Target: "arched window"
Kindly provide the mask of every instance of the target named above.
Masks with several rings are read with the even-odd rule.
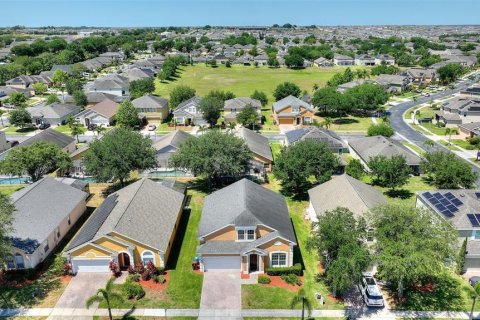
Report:
[[[152,252],[150,251],[144,251],[142,254],[142,261],[144,265],[147,265],[150,261],[154,263],[154,256]]]
[[[8,270],[9,269],[15,269],[15,266],[14,257],[10,255],[9,254],[6,258],[6,262]]]
[[[25,268],[24,259],[22,255],[17,253],[16,255],[15,253],[15,260],[16,268],[19,269],[23,269]]]

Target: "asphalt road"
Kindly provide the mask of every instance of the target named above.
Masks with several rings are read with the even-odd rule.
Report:
[[[454,89],[448,89],[442,92],[430,95],[429,97],[421,97],[415,101],[411,101],[399,104],[390,108],[391,115],[389,116],[390,122],[396,133],[398,133],[402,139],[406,139],[423,149],[430,151],[439,150],[448,152],[452,151],[444,146],[435,142],[433,147],[424,146],[424,142],[429,139],[420,132],[415,130],[404,121],[404,114],[408,109],[421,104],[430,102],[431,100],[443,98],[458,92],[478,81],[478,74],[475,80],[469,80],[463,81],[456,85]],[[479,174],[479,180],[477,180],[477,185],[480,186],[480,168],[472,165],[472,169]]]

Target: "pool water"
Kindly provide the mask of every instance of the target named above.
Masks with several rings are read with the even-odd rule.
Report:
[[[11,177],[13,178],[0,178],[0,185],[13,184],[25,184],[30,182],[30,178],[28,177],[14,177],[16,178]]]
[[[148,174],[148,177],[151,178],[156,179],[154,178],[173,177],[184,177],[188,175],[183,171],[179,170],[172,170],[170,171],[153,171]]]

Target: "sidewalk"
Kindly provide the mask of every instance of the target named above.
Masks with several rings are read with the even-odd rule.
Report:
[[[348,316],[357,319],[386,319],[409,318],[431,318],[454,319],[469,319],[469,312],[429,311],[392,311],[385,309],[372,309],[363,308],[356,310],[312,310],[312,317],[336,318]],[[34,308],[32,309],[0,309],[0,317],[12,317],[16,316],[33,317],[43,317],[67,319],[90,318],[96,316],[108,316],[108,309],[73,309],[51,308]],[[112,314],[116,317],[128,316],[141,317],[199,317],[199,309],[112,309]],[[276,318],[300,317],[302,310],[276,309],[246,309],[241,311],[241,317],[278,317]],[[208,315],[204,314],[210,318],[221,318],[223,319],[239,317],[238,310],[231,312],[228,310],[211,310]],[[480,317],[480,312],[475,312],[474,318]]]

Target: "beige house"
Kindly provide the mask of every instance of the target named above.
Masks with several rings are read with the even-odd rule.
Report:
[[[276,124],[283,125],[281,124],[290,125],[307,125],[313,123],[313,118],[315,111],[311,105],[304,101],[296,97],[292,96],[288,96],[283,99],[278,101],[273,104],[272,109],[273,116]]]
[[[254,273],[263,273],[267,267],[288,267],[293,265],[293,256],[294,248],[297,244],[295,234],[284,197],[257,184],[247,179],[243,179],[206,197],[199,228],[198,235],[200,245],[197,249],[197,255],[200,259],[201,270],[208,272],[231,270],[241,272],[245,274]]]

